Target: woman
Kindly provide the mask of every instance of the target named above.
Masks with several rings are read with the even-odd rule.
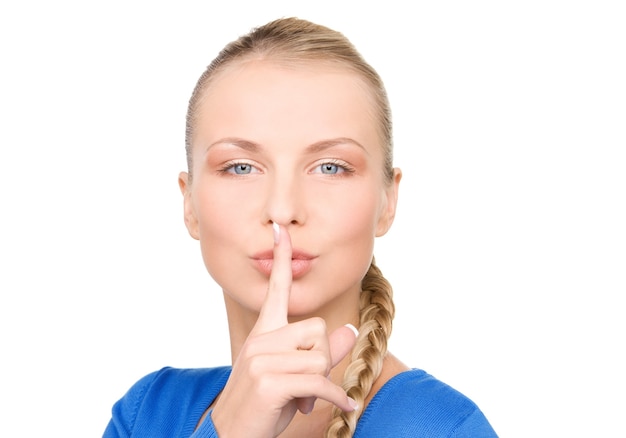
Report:
[[[373,261],[374,239],[386,233],[394,220],[401,171],[393,167],[390,109],[380,78],[340,33],[300,19],[281,19],[256,29],[225,47],[200,78],[189,103],[186,137],[188,171],[180,174],[179,182],[184,199],[184,219],[190,235],[199,241],[207,271],[223,289],[231,342],[232,367],[192,370],[164,369],[143,378],[113,407],[113,416],[104,436],[282,437],[481,436],[496,436],[483,414],[469,399],[421,370],[411,369],[386,351],[394,313],[391,287]]]

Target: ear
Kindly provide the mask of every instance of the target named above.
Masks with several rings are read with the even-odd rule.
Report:
[[[193,239],[199,240],[198,226],[198,222],[194,204],[193,203],[191,188],[189,181],[189,176],[187,172],[181,172],[179,175],[178,181],[181,192],[184,198],[184,221],[190,235]]]
[[[385,191],[381,214],[379,218],[376,230],[376,237],[384,236],[390,228],[394,220],[396,211],[398,196],[399,184],[403,174],[399,168],[394,168],[393,179]]]

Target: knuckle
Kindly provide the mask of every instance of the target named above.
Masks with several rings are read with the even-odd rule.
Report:
[[[274,392],[278,388],[273,376],[266,373],[259,375],[255,380],[256,384],[255,385],[256,389],[259,394],[264,394],[266,395]]]
[[[325,354],[325,352],[319,351],[311,351],[309,362],[312,366],[316,373],[325,376],[330,372],[331,364],[329,355]]]
[[[326,323],[324,319],[320,317],[314,317],[309,320],[309,321],[311,329],[316,335],[321,336],[325,336],[327,333],[327,327]]]
[[[263,353],[264,347],[266,343],[267,334],[263,333],[259,334],[252,334],[247,338],[242,347],[240,351],[240,357],[244,357],[244,358],[256,356],[257,355]]]
[[[253,357],[255,354],[255,350],[253,339],[249,338],[243,345],[240,351],[239,357],[240,357],[245,360],[246,358]]]
[[[330,382],[325,376],[320,375],[316,375],[312,377],[312,382],[315,392],[320,394],[325,392],[329,389],[329,385],[332,386],[336,386]]]
[[[264,357],[259,355],[248,358],[247,363],[247,368],[249,376],[253,378],[254,380],[261,381],[266,373],[266,369]]]

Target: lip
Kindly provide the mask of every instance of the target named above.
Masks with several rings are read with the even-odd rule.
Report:
[[[317,257],[303,251],[297,249],[293,249],[292,254],[292,278],[297,279],[303,276],[311,270],[314,262]],[[273,263],[273,250],[268,250],[257,253],[251,257],[253,264],[257,270],[267,277],[269,277],[272,271]]]

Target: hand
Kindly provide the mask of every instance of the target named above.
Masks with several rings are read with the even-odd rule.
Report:
[[[327,379],[330,372],[351,350],[356,340],[353,331],[347,327],[341,327],[328,336],[324,319],[312,318],[291,324],[288,323],[288,307],[292,278],[291,258],[292,252],[290,237],[285,227],[279,227],[274,252],[274,261],[267,294],[256,322],[233,365],[232,373],[210,416],[220,437],[275,437],[287,427],[298,410],[306,414],[312,411],[316,399],[320,398],[332,403],[348,413],[355,409],[354,401],[348,397],[343,389]]]

